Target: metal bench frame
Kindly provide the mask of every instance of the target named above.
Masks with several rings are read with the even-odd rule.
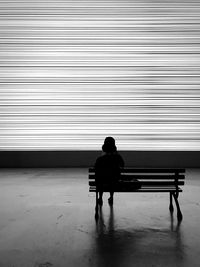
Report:
[[[121,178],[114,191],[115,192],[131,192],[138,193],[140,192],[145,193],[149,192],[162,193],[166,192],[169,193],[170,199],[169,209],[172,214],[174,210],[173,203],[173,197],[175,202],[177,210],[177,217],[178,221],[181,221],[183,217],[178,200],[179,194],[182,190],[180,186],[184,185],[185,174],[185,169],[163,168],[123,168],[121,171]],[[95,218],[98,219],[98,202],[99,192],[95,180],[95,168],[89,168],[89,192],[96,192]],[[134,190],[133,183],[134,185],[134,179],[138,179],[141,184],[141,188]],[[105,187],[103,191],[108,193],[108,189]]]

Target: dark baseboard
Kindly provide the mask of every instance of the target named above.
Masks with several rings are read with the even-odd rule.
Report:
[[[101,151],[0,151],[0,167],[5,168],[17,168],[36,167],[40,168],[59,167],[86,167],[93,166],[96,159],[100,154],[101,156]],[[120,151],[120,153],[123,157],[125,161],[126,166],[135,167],[161,167],[192,168],[200,168],[200,151]]]

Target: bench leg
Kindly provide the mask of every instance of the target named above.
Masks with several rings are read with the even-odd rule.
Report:
[[[181,221],[182,220],[183,216],[181,212],[178,200],[178,197],[175,192],[174,194],[173,192],[173,196],[176,204],[177,210],[177,217],[178,221]]]
[[[170,202],[169,209],[172,214],[174,210],[173,205],[172,193],[170,191]]]
[[[96,200],[95,213],[95,218],[97,221],[99,217],[98,210],[98,191],[96,191]]]

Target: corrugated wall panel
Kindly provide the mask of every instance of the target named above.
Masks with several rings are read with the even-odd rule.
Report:
[[[200,1],[146,0],[117,0],[113,1],[89,0],[75,1],[61,0],[30,0],[26,1],[14,0],[0,1],[0,150],[96,150],[101,147],[104,137],[110,135],[116,138],[120,150],[200,150],[200,5]]]

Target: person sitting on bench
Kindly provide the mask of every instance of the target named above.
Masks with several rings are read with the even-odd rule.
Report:
[[[124,161],[120,154],[117,151],[117,149],[115,143],[115,139],[112,137],[106,137],[104,141],[104,143],[102,147],[103,154],[99,157],[97,159],[95,165],[95,177],[96,183],[99,193],[98,203],[99,205],[103,205],[103,186],[105,189],[105,185],[109,190],[110,194],[110,199],[109,197],[108,202],[111,206],[113,204],[114,188],[116,184],[120,178],[121,168],[125,167],[124,166]]]

